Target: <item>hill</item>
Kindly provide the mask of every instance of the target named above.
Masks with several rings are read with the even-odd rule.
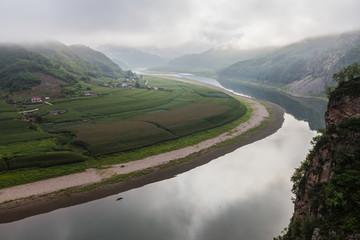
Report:
[[[360,171],[360,68],[356,68],[358,72],[347,80],[341,80],[337,88],[331,92],[328,105],[328,109],[325,115],[326,127],[322,135],[315,137],[313,141],[313,149],[295,172],[292,178],[293,184],[293,191],[296,196],[295,202],[295,210],[287,234],[279,239],[360,239],[360,183],[359,179]]]
[[[50,75],[67,82],[75,82],[75,77],[59,67],[51,61],[40,54],[26,49],[18,45],[6,44],[0,46],[0,88],[6,91],[14,92],[31,89],[33,87],[40,84],[41,80],[35,75],[32,73],[41,72]]]
[[[298,95],[321,95],[326,87],[335,85],[332,79],[333,74],[339,71],[344,67],[354,62],[360,62],[360,32],[353,32],[344,34],[328,36],[308,39],[276,49],[256,58],[238,62],[230,66],[219,71],[218,74],[220,82],[234,82],[243,81],[272,86],[279,87],[288,92]]]
[[[110,77],[115,78],[123,73],[122,69],[102,53],[85,46],[79,45],[67,46],[59,42],[46,42],[41,44],[25,45],[28,50],[38,53],[47,58],[54,63],[65,69],[65,70],[69,72],[83,77],[91,78]]]
[[[127,69],[132,68],[147,68],[159,66],[166,64],[168,60],[159,56],[147,53],[134,48],[118,46],[110,45],[99,46],[99,50],[100,50],[110,57],[113,61]]]
[[[220,47],[218,48],[213,48],[201,53],[191,54],[187,54],[179,57],[172,60],[165,66],[156,69],[161,70],[180,72],[200,73],[213,72],[220,69],[228,66],[236,62],[254,58],[259,56],[267,52],[270,48],[257,49],[247,50],[241,50],[229,47]]]
[[[103,54],[90,48],[81,45],[67,46],[58,42],[46,42],[48,43],[19,45],[13,44],[4,44],[0,45],[0,88],[6,92],[18,92],[31,89],[45,83],[49,85],[53,83],[59,86],[63,84],[74,84],[80,80],[87,81],[105,78],[117,79],[118,77],[126,75],[122,69]],[[32,95],[30,91],[28,95]]]

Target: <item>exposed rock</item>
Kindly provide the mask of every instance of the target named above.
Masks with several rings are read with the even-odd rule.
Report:
[[[320,229],[319,228],[315,228],[313,232],[313,234],[311,240],[320,240],[321,239],[320,236]]]
[[[314,139],[314,148],[309,154],[307,158],[296,171],[292,179],[294,183],[293,192],[297,195],[294,204],[294,213],[290,223],[288,232],[283,239],[310,239],[314,240],[327,239],[360,239],[360,183],[359,179],[360,173],[360,78],[357,78],[352,81],[341,82],[337,88],[331,93],[328,105],[328,109],[325,115],[326,127],[323,135],[319,136]]]
[[[360,118],[360,96],[358,95],[353,95],[349,96],[345,96],[341,98],[336,97],[336,98],[331,101],[328,106],[328,110],[325,115],[325,121],[327,126],[332,125],[330,124],[336,125],[342,122],[344,119],[349,118]],[[357,90],[360,92],[360,89]]]

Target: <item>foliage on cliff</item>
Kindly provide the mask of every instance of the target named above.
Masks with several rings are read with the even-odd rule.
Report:
[[[304,162],[296,170],[292,178],[293,184],[293,192],[296,196],[294,213],[286,235],[279,239],[360,239],[360,233],[360,90],[360,78],[358,74],[360,69],[357,64],[353,64],[333,76],[340,83],[330,95],[328,109],[325,116],[326,128],[322,135],[315,137],[313,142],[314,146]]]

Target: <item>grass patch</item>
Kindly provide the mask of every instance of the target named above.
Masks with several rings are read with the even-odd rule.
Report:
[[[71,152],[49,152],[49,153],[20,157],[11,159],[7,162],[8,164],[9,169],[12,170],[22,168],[29,168],[38,167],[42,168],[59,165],[72,163],[84,161],[84,160],[83,156],[77,153]]]

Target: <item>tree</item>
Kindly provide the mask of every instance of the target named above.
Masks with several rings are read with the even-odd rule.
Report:
[[[360,67],[358,63],[356,62],[344,68],[339,72],[334,74],[333,76],[333,80],[339,83],[349,81],[355,80],[353,79],[360,77]]]

